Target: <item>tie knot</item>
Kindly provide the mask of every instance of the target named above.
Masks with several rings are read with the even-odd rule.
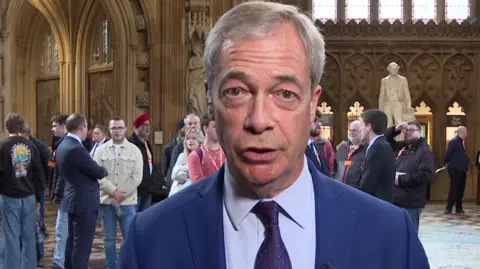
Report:
[[[253,211],[262,222],[266,228],[279,225],[278,216],[279,218],[279,213],[281,209],[279,205],[274,201],[270,201],[266,202],[260,202],[255,205],[253,209]]]

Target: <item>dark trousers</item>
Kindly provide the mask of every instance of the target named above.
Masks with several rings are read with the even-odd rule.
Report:
[[[66,244],[65,255],[65,269],[88,269],[90,256],[94,238],[98,211],[89,211],[91,212],[71,213],[68,214],[68,231],[69,231]]]
[[[466,172],[453,168],[449,168],[448,172],[450,179],[450,187],[449,191],[447,209],[451,211],[455,204],[456,210],[463,210],[462,202],[463,200],[466,182]]]

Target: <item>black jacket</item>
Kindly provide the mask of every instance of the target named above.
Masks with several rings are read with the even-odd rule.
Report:
[[[363,191],[388,202],[392,202],[393,198],[393,188],[395,177],[396,168],[394,155],[389,143],[387,141],[385,137],[382,136],[377,138],[369,149],[367,145],[365,159],[362,166],[362,170],[360,180],[358,184],[358,188]]]
[[[151,154],[152,169],[152,173],[150,173],[150,167],[148,161],[148,153],[147,153],[145,145],[135,133],[134,133],[129,137],[127,139],[128,141],[136,145],[140,150],[142,154],[144,166],[143,164],[143,176],[141,184],[137,187],[138,192],[139,191],[148,191],[148,192],[152,191],[152,187],[154,182],[154,177],[155,173],[153,170],[154,159],[153,152],[151,145],[147,140],[147,146]]]
[[[50,168],[47,163],[51,160],[52,154],[46,143],[41,140],[34,137],[30,135],[29,138],[31,142],[35,145],[39,152],[40,157],[42,166],[44,170],[45,178],[46,179],[48,179],[50,172]]]
[[[42,166],[39,152],[35,145],[31,141],[24,137],[20,136],[12,136],[0,142],[0,193],[7,196],[15,198],[24,198],[34,194],[38,203],[40,200],[40,195],[41,191],[44,186],[45,176]]]
[[[394,140],[394,137],[401,133],[395,131],[395,127],[387,129],[385,136],[390,143],[395,153],[396,159],[396,164],[397,172],[407,173],[398,177],[399,185],[395,185],[393,191],[393,203],[400,207],[407,208],[423,208],[426,203],[426,189],[428,184],[432,179],[434,175],[434,157],[431,148],[423,137],[420,138],[415,142],[409,145],[404,141],[399,142]]]
[[[65,137],[65,136],[60,138],[60,139],[55,141],[52,147],[53,152],[50,164],[51,164],[50,171],[50,177],[51,183],[50,192],[51,198],[53,203],[58,205],[62,203],[64,193],[65,183],[64,179],[61,177],[56,166],[56,152],[58,147]]]
[[[172,154],[174,147],[179,143],[177,142],[178,138],[176,137],[164,147],[162,155],[162,162],[161,164],[162,174],[165,179],[167,179],[167,175],[169,174],[170,162]]]

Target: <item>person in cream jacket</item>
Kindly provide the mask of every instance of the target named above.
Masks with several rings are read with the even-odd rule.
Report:
[[[98,147],[94,156],[94,160],[100,165],[105,167],[108,171],[108,176],[99,180],[100,190],[100,216],[102,225],[106,263],[108,269],[112,269],[116,268],[117,261],[116,244],[116,230],[117,222],[119,222],[124,241],[132,219],[136,212],[137,198],[137,188],[142,181],[143,173],[143,160],[141,152],[137,146],[129,142],[126,138],[126,131],[125,121],[119,117],[113,117],[109,123],[109,129],[112,139]]]

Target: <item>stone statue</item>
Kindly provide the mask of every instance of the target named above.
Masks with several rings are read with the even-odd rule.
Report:
[[[385,112],[388,117],[388,127],[392,126],[404,121],[412,119],[414,109],[411,106],[411,96],[409,90],[408,79],[398,74],[399,66],[397,63],[393,62],[388,65],[387,69],[390,74],[386,77],[382,78],[379,99],[379,109]]]
[[[191,109],[191,112],[197,115],[202,115],[206,112],[207,106],[207,97],[205,87],[205,71],[203,65],[203,44],[200,42],[192,43],[192,50],[193,54],[188,61],[187,75],[186,86],[186,95],[188,107]]]

